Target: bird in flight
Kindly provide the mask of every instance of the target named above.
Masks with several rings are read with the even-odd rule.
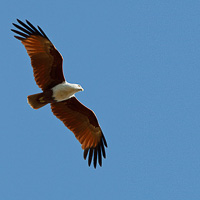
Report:
[[[33,68],[33,72],[36,83],[42,89],[41,93],[30,95],[26,98],[29,104],[33,109],[38,109],[49,103],[51,104],[51,109],[54,115],[63,122],[66,127],[72,131],[77,139],[81,144],[81,146],[84,151],[83,156],[85,160],[88,157],[88,164],[90,167],[92,160],[95,169],[97,164],[97,159],[100,166],[102,166],[102,156],[106,159],[105,147],[107,147],[107,143],[96,117],[93,111],[88,108],[78,101],[74,94],[84,89],[78,84],[72,84],[66,81],[63,72],[63,59],[61,55],[46,35],[42,29],[38,25],[38,29],[31,24],[27,19],[25,23],[17,19],[19,25],[14,23],[13,24],[18,30],[10,29],[18,35],[14,37],[21,41],[25,48],[31,60],[31,64]]]

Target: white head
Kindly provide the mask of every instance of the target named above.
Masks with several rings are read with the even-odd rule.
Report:
[[[77,84],[73,84],[74,88],[79,91],[84,91],[84,89],[80,86],[82,85]]]

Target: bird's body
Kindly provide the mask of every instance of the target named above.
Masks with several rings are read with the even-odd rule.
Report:
[[[93,111],[87,108],[76,99],[75,94],[76,93],[84,90],[81,86],[77,84],[68,83],[64,77],[62,67],[63,59],[60,53],[59,53],[41,28],[36,29],[30,22],[26,20],[27,24],[26,24],[19,20],[17,20],[21,26],[13,23],[14,26],[20,30],[11,30],[19,35],[14,37],[20,40],[25,47],[30,58],[36,83],[41,88],[43,92],[37,94],[29,95],[27,98],[30,105],[33,109],[38,109],[50,103],[53,114],[65,124],[70,129],[81,144],[84,151],[84,160],[89,153],[88,163],[89,167],[93,158],[94,167],[96,168],[97,158],[100,166],[102,165],[102,156],[106,158],[105,150],[104,146],[107,147],[107,143],[97,120],[96,116]]]
[[[80,91],[83,91],[83,89],[80,85],[76,84],[69,83],[65,81],[64,82],[59,84],[55,86],[50,89],[44,90],[44,92],[42,93],[31,95],[28,96],[27,99],[28,102],[31,107],[35,109],[38,109],[42,107],[48,103],[54,103],[64,101],[76,96],[74,94]]]
[[[66,100],[72,97],[76,93],[80,91],[83,91],[83,89],[80,85],[74,84],[69,83],[65,81],[65,82],[62,83],[57,85],[52,88],[53,93],[52,96],[55,101],[58,102]]]

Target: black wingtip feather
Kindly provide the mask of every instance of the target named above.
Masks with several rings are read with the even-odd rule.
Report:
[[[39,30],[42,34],[44,37],[48,39],[47,35],[46,35],[42,29],[38,26],[37,26]]]
[[[17,19],[18,23],[20,24],[29,31],[32,33],[30,34],[34,34],[35,33],[33,29],[32,29],[27,25],[23,22],[21,20]]]
[[[97,148],[95,148],[94,151],[94,156],[93,160],[94,168],[96,168],[97,162]]]
[[[98,162],[100,166],[102,166],[102,162],[101,151],[100,145],[98,145],[97,149],[98,147]]]
[[[19,36],[16,36],[16,38],[22,40],[27,38],[28,37],[32,35],[39,35],[49,40],[47,36],[42,29],[38,26],[38,29],[36,29],[27,19],[26,22],[28,24],[26,24],[20,20],[18,19],[17,18],[18,23],[22,26],[20,26],[14,23],[13,24],[19,31],[11,29],[14,32],[20,35],[21,36],[25,37],[24,38],[17,38]],[[21,31],[23,32],[20,32]]]
[[[21,41],[25,39],[23,38],[18,36],[14,36],[15,38]]]
[[[105,149],[103,145],[101,145],[102,154],[105,159],[106,157]]]
[[[93,158],[93,164],[95,169],[96,169],[97,163],[97,158],[98,160],[99,165],[101,168],[102,164],[102,157],[106,158],[105,147],[107,147],[107,143],[105,138],[103,134],[102,132],[102,137],[99,143],[96,147],[92,147],[92,148],[85,149],[83,155],[84,159],[86,159],[89,152],[88,161],[88,165],[90,166]]]
[[[12,29],[10,30],[20,35],[20,36],[24,36],[22,37],[27,38],[29,36],[19,31]]]
[[[14,26],[25,33],[29,35],[31,34],[31,32],[18,25],[14,23],[13,24]]]
[[[105,138],[102,132],[102,139],[105,146],[107,147],[107,143]]]
[[[40,35],[41,35],[39,31],[27,20],[26,19],[27,24],[34,30],[34,32]]]
[[[93,148],[90,148],[89,156],[88,160],[88,164],[90,167],[92,159],[93,155]]]
[[[85,160],[86,160],[88,152],[89,149],[85,149],[84,151],[84,155],[83,155]]]

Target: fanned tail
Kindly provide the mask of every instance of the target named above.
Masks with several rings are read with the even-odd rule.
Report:
[[[45,101],[44,98],[44,93],[39,93],[37,94],[29,95],[27,98],[28,104],[34,109],[38,109],[46,105],[47,104],[49,103]]]

